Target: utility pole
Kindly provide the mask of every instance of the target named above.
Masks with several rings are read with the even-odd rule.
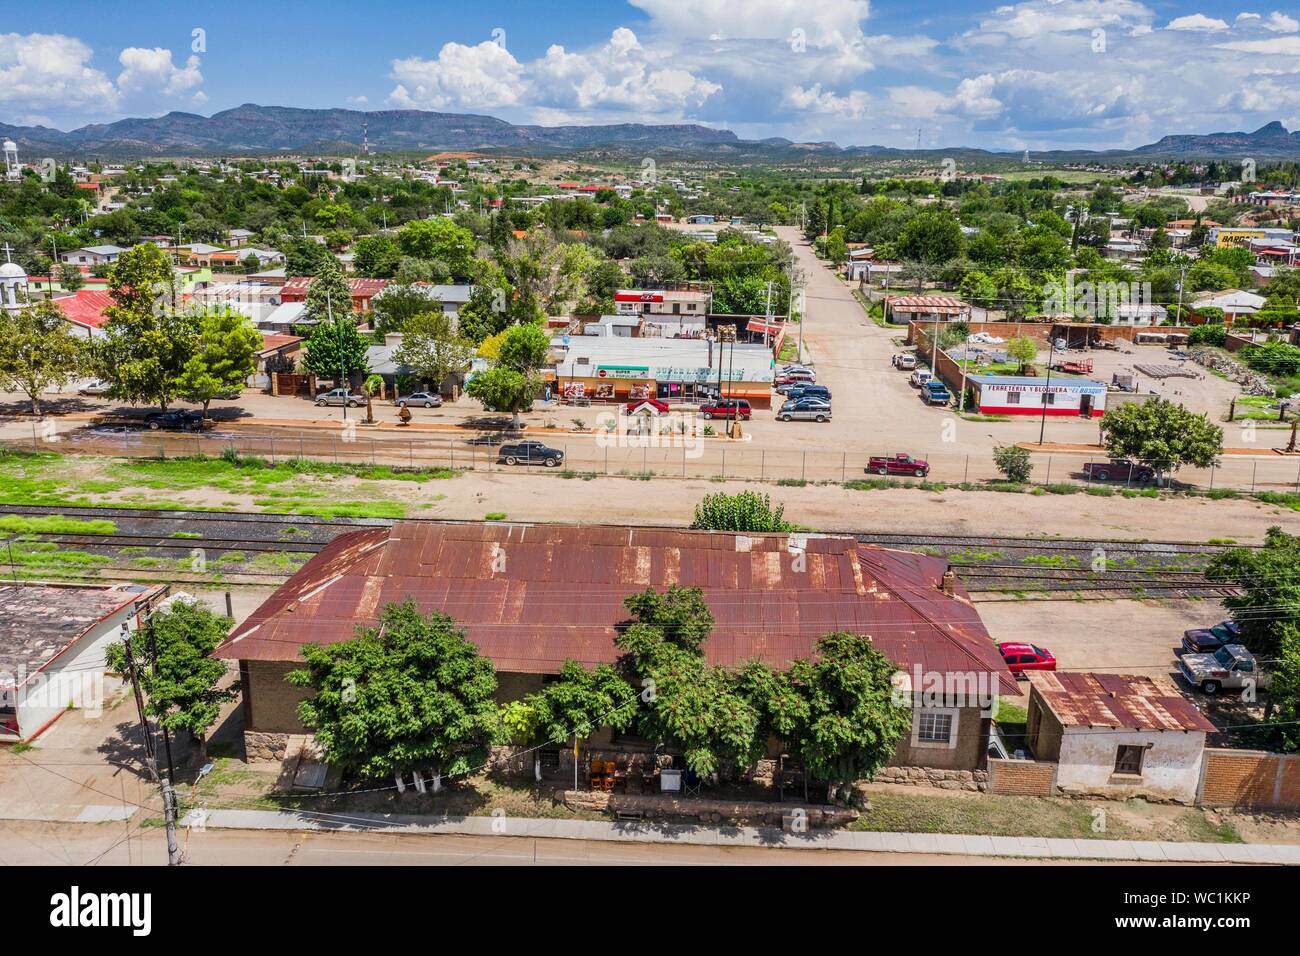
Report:
[[[347,380],[345,368],[343,334],[340,326],[336,327],[339,355],[338,355],[340,379],[345,392],[341,406],[343,422],[347,420],[347,399],[350,392],[350,384]],[[327,302],[327,321],[333,326],[331,295],[327,290],[326,296]]]
[[[1049,356],[1045,384],[1045,389],[1042,398],[1042,409],[1040,427],[1040,437],[1038,443],[1041,447],[1044,442],[1046,416],[1050,391],[1050,386],[1052,366],[1052,360],[1054,356],[1054,346],[1055,340],[1049,328]]]

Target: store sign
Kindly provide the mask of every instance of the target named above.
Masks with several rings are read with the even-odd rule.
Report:
[[[1049,393],[1062,394],[1072,393],[1083,394],[1103,394],[1106,390],[1104,386],[1096,385],[1070,385],[1052,386],[1029,384],[986,384],[980,387],[985,392]]]
[[[602,365],[597,367],[597,377],[606,378],[621,378],[625,379],[636,378],[650,378],[650,370],[648,366],[608,366]]]
[[[660,382],[674,382],[704,384],[717,380],[719,373],[717,369],[706,367],[653,367],[651,377]],[[742,382],[772,382],[773,374],[770,369],[762,370],[728,369],[724,366],[722,370],[723,381]]]

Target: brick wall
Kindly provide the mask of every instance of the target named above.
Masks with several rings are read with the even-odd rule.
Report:
[[[1206,752],[1198,802],[1211,806],[1300,807],[1300,755],[1283,755],[1257,751],[1210,749]]]
[[[246,731],[300,734],[307,731],[298,719],[296,711],[298,703],[312,694],[310,689],[291,685],[284,680],[284,675],[302,666],[286,662],[264,661],[243,661],[241,665],[242,690],[246,706]]]
[[[1051,762],[1039,761],[1009,760],[990,758],[988,762],[988,792],[1006,795],[1051,796],[1054,791],[1057,765]]]

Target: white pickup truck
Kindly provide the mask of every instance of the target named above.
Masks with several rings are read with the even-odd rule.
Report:
[[[1211,654],[1183,654],[1179,664],[1180,671],[1189,682],[1207,695],[1214,695],[1223,689],[1264,688],[1268,685],[1270,676],[1261,670],[1253,655],[1241,644],[1228,644]]]

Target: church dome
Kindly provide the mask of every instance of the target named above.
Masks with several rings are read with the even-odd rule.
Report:
[[[0,264],[0,279],[27,278],[27,274],[19,264],[11,262]]]

